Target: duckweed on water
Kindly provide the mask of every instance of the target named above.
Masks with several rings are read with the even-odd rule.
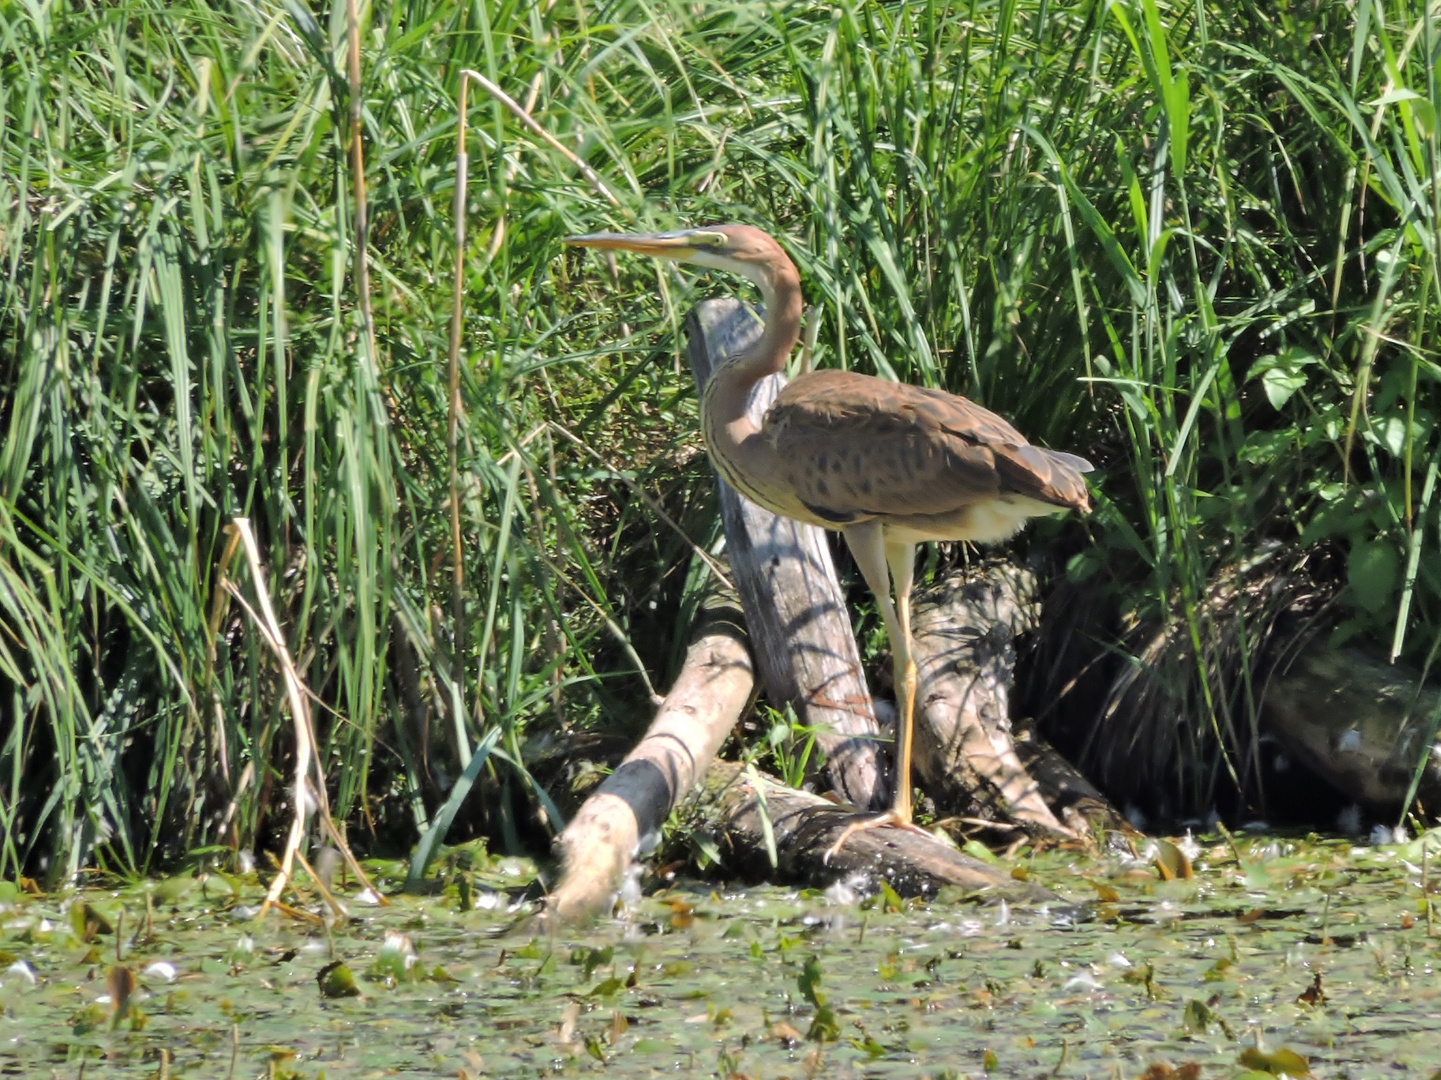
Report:
[[[854,905],[839,895],[766,888],[720,890],[698,884],[650,895],[623,918],[549,939],[513,925],[509,892],[458,877],[431,897],[393,896],[390,908],[347,899],[348,916],[323,922],[319,903],[256,919],[263,888],[255,877],[205,877],[40,897],[6,885],[0,896],[0,1072],[30,1076],[213,1077],[519,1076],[928,1077],[1036,1076],[1141,1078],[1431,1075],[1441,1064],[1441,991],[1430,882],[1421,846],[1356,849],[1343,842],[1246,839],[1191,850],[1195,877],[1165,879],[1152,860],[1091,859],[1056,851],[1029,860],[1026,872],[1064,897],[1059,903],[1024,907],[878,898]],[[373,866],[378,881],[397,886],[404,868]]]

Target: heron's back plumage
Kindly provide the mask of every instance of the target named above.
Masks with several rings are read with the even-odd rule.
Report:
[[[774,486],[787,488],[815,518],[836,526],[880,518],[921,538],[998,539],[1016,530],[1027,517],[1071,508],[1087,510],[1090,502],[1081,473],[1091,468],[1082,458],[1033,446],[1005,420],[963,397],[844,371],[822,370],[799,377],[784,388],[765,416],[761,433],[775,454]],[[999,510],[1006,521],[992,522],[984,515]]]

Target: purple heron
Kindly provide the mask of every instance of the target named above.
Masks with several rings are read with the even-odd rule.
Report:
[[[628,251],[741,274],[759,285],[765,308],[764,330],[756,345],[718,366],[704,388],[700,410],[704,441],[716,471],[744,496],[777,514],[841,532],[880,608],[892,650],[899,717],[894,801],[890,810],[850,824],[829,851],[834,854],[855,829],[891,825],[921,831],[912,823],[911,754],[916,675],[910,632],[910,600],[916,544],[930,540],[993,542],[1009,538],[1034,516],[1090,509],[1083,474],[1093,468],[1083,457],[1033,446],[1006,420],[962,397],[843,370],[816,370],[786,384],[757,426],[747,415],[751,390],[760,379],[783,370],[800,334],[802,297],[797,267],[773,238],[755,227],[733,224],[653,234],[599,233],[566,238],[564,243],[590,248]]]

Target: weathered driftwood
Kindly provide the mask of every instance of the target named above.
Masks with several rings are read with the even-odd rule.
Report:
[[[742,497],[717,476],[730,565],[742,603],[760,678],[773,704],[791,703],[801,721],[817,731],[817,741],[827,756],[828,779],[835,790],[860,809],[881,806],[887,802],[887,784],[878,745],[878,727],[848,615],[823,530],[772,514]],[[718,361],[749,346],[762,334],[761,318],[735,299],[701,302],[687,318],[690,364],[701,389]],[[757,420],[785,382],[779,374],[759,383],[750,406]]]
[[[883,878],[902,896],[928,895],[947,885],[995,898],[1046,900],[1055,896],[1042,887],[1014,879],[1002,869],[917,834],[896,829],[873,829],[853,833],[842,849],[827,861],[825,855],[854,813],[817,795],[791,788],[733,762],[715,762],[707,775],[702,798],[709,806],[706,815],[720,822],[722,856],[727,867],[758,878],[776,878],[818,886],[863,875],[872,882]],[[777,863],[771,867],[765,824],[769,822]]]
[[[1389,665],[1354,649],[1335,650],[1315,641],[1273,672],[1265,687],[1262,705],[1262,722],[1292,756],[1353,799],[1374,808],[1393,810],[1405,799],[1417,762],[1424,754],[1427,760],[1417,795],[1423,807],[1431,815],[1441,808],[1441,760],[1436,746],[1425,743],[1441,694],[1433,686],[1418,690],[1419,676],[1412,668]]]
[[[657,831],[677,802],[689,794],[701,780],[720,745],[749,701],[755,682],[742,616],[733,598],[720,595],[707,600],[680,673],[646,735],[626,759],[587,800],[559,838],[563,861],[562,878],[549,898],[548,911],[559,920],[572,922],[605,912],[643,838]]]
[[[916,770],[926,790],[942,808],[968,816],[1016,824],[1033,834],[1067,838],[1075,834],[1053,814],[1040,784],[1018,754],[1011,730],[1009,698],[1015,663],[1014,638],[1038,624],[1039,598],[1034,574],[1023,568],[1000,560],[955,571],[916,596],[912,632],[919,679],[916,724]]]

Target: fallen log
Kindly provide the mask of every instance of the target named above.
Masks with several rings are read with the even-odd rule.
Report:
[[[608,911],[627,868],[646,838],[657,832],[677,802],[689,794],[704,775],[718,749],[751,698],[755,681],[741,613],[733,597],[719,592],[705,601],[680,674],[643,739],[616,770],[592,793],[557,841],[562,855],[562,875],[546,906],[549,917],[573,923]]]
[[[854,811],[810,793],[791,788],[737,762],[715,762],[708,772],[702,794],[705,815],[719,824],[722,856],[727,867],[760,880],[774,877],[818,887],[841,881],[872,890],[883,879],[902,896],[932,895],[947,885],[987,898],[1042,901],[1056,898],[1048,889],[1016,879],[997,866],[972,857],[932,839],[899,829],[871,829],[853,833],[842,849],[828,860],[825,854],[854,816]],[[766,824],[774,845],[775,864],[771,863]]]
[[[761,682],[773,705],[791,704],[800,722],[817,733],[817,743],[827,756],[827,776],[833,789],[859,809],[887,805],[888,787],[878,743],[879,731],[855,640],[824,530],[774,515],[746,499],[717,477],[729,562],[741,600]],[[761,319],[733,297],[702,302],[688,315],[689,357],[698,388],[702,390],[714,366],[751,345],[762,333]],[[752,395],[750,410],[757,420],[786,382],[777,374],[761,381]]]
[[[1434,815],[1441,806],[1441,756],[1435,743],[1435,718],[1441,706],[1441,691],[1420,685],[1420,674],[1404,666],[1387,664],[1356,649],[1334,649],[1314,640],[1273,671],[1264,688],[1261,709],[1263,727],[1301,764],[1354,800],[1375,810],[1399,813],[1420,759],[1426,760],[1416,795],[1427,812]]]

